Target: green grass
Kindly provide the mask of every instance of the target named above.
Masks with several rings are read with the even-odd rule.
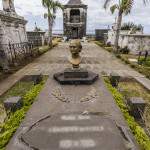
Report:
[[[0,98],[0,102],[2,102],[8,98],[14,96],[22,96],[34,86],[34,83],[32,81],[28,82],[23,82],[21,81],[17,83],[9,90],[2,96]]]
[[[134,117],[130,116],[128,109],[125,103],[124,102],[124,98],[122,94],[118,92],[118,90],[112,87],[108,79],[109,78],[105,79],[105,84],[106,82],[107,87],[112,94],[114,99],[115,100],[117,105],[118,105],[124,116],[124,117],[128,124],[137,142],[142,150],[150,150],[150,140],[148,136],[146,134],[143,128],[139,126],[139,124],[135,121]]]
[[[26,114],[26,113],[29,109],[32,104],[36,99],[37,96],[41,90],[43,86],[45,81],[43,81],[39,84],[31,87],[29,91],[24,94],[23,98],[23,102],[24,104],[22,108],[14,113],[11,113],[9,117],[6,121],[5,123],[0,125],[1,130],[0,135],[0,149],[5,149],[5,147],[17,129],[24,118]]]
[[[39,53],[40,55],[45,53],[46,52],[51,49],[49,46],[41,46],[43,47],[39,47]]]
[[[150,58],[149,56],[145,62],[145,60],[143,56],[139,61],[139,65],[140,64],[146,67],[150,67]]]
[[[121,94],[126,98],[124,99],[129,99],[131,97],[141,97],[146,101],[147,105],[147,106],[144,112],[144,116],[145,124],[148,130],[149,129],[150,131],[150,92],[143,87],[143,86],[136,82],[121,82],[119,83],[119,87],[121,90]]]
[[[120,82],[119,84],[119,88],[123,89],[121,91],[121,93],[128,99],[130,97],[143,97],[146,101],[150,103],[150,92],[143,87],[143,86],[136,82]]]

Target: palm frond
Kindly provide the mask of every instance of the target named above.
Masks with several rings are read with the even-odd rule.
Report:
[[[121,7],[121,9],[124,13],[126,15],[130,13],[134,4],[134,0],[122,0],[121,5],[120,9]]]
[[[116,9],[119,9],[119,5],[115,4],[114,5],[110,7],[110,10],[112,14],[114,13]]]
[[[105,10],[107,8],[109,4],[112,0],[106,0],[104,4],[104,5]]]

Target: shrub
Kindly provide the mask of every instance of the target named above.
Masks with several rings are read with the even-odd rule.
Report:
[[[2,129],[0,133],[0,149],[2,149],[6,146],[10,139],[13,135],[17,129],[24,118],[26,114],[26,113],[37,96],[41,90],[43,86],[44,82],[39,83],[41,84],[36,85],[29,91],[24,95],[23,100],[24,104],[23,108],[19,110],[14,113],[10,114],[10,116],[6,122],[2,125],[1,124],[1,129]]]
[[[111,47],[104,47],[108,52],[112,52],[113,50],[113,48]]]
[[[150,150],[150,140],[148,136],[146,134],[143,128],[138,125],[135,120],[134,117],[130,116],[128,109],[124,102],[123,97],[117,90],[117,89],[112,87],[108,79],[105,79],[105,84],[106,82],[107,87],[110,91],[112,94],[114,98],[114,99],[122,112],[132,132],[135,138],[140,146],[142,150]]]
[[[96,44],[101,47],[104,47],[105,46],[104,42],[99,41],[95,41],[95,45]]]
[[[116,57],[120,59],[121,57],[121,55],[119,54],[115,54]]]
[[[40,55],[48,51],[50,48],[49,46],[41,46],[43,47],[39,47],[39,55]]]
[[[125,54],[129,54],[130,51],[127,46],[125,47],[120,49],[120,53]]]
[[[136,64],[130,63],[131,68],[136,68]]]

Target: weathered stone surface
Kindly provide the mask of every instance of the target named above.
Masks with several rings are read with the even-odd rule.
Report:
[[[81,38],[85,36],[86,34],[86,30],[87,14],[87,5],[85,5],[79,0],[71,0],[65,5],[64,6],[63,14],[64,16],[63,15],[64,20],[63,18],[64,26],[64,33],[67,37],[68,38]]]
[[[80,150],[84,149],[93,150],[105,149],[106,150],[127,150],[127,146],[126,142],[127,143],[133,144],[129,142],[131,141],[127,141],[118,129],[118,128],[114,122],[106,117],[93,115],[85,115],[74,113],[72,113],[67,114],[57,114],[43,120],[39,122],[34,125],[25,133],[21,136],[22,141],[26,144],[35,149],[42,149],[47,150],[50,148],[54,150],[73,149]]]
[[[134,54],[138,54],[139,51],[144,51],[149,50],[150,44],[150,35],[144,35],[144,34],[140,32],[138,34],[138,32],[135,34],[129,34],[129,31],[131,30],[126,30],[128,31],[121,31],[121,33],[119,39],[119,44],[120,48],[124,48],[127,47],[133,55]],[[114,45],[114,38],[115,40],[114,32],[116,31],[111,30],[109,31],[108,32],[108,36],[107,43],[112,43],[110,44]],[[142,37],[142,41],[141,43],[141,39]]]
[[[60,84],[69,85],[77,85],[86,84],[84,85],[92,84],[98,79],[99,75],[95,73],[89,71],[87,72],[83,72],[77,71],[79,72],[73,72],[67,73],[67,78],[66,77],[65,78],[66,72],[64,75],[64,72],[54,74],[54,79],[60,83]],[[70,75],[71,77],[72,78],[68,78]]]
[[[85,69],[81,68],[77,69],[68,68],[64,70],[64,78],[87,78],[88,76],[88,71]]]
[[[33,142],[30,143],[30,145],[35,146],[38,144],[38,146],[42,145],[46,150],[46,147],[54,146],[54,149],[57,149],[57,144],[59,146],[59,141],[71,139],[68,144],[75,145],[70,143],[81,143],[85,142],[83,139],[89,140],[90,138],[94,139],[94,142],[90,140],[91,141],[88,142],[94,143],[96,139],[100,139],[96,143],[100,150],[102,145],[108,146],[112,144],[113,138],[110,140],[102,140],[105,143],[101,143],[101,139],[106,136],[106,137],[110,135],[110,137],[114,135],[114,140],[115,142],[115,137],[119,136],[118,145],[122,145],[122,149],[124,145],[123,140],[121,135],[119,129],[117,131],[117,126],[109,119],[114,120],[117,125],[124,127],[128,134],[130,143],[134,143],[136,149],[138,149],[133,137],[128,130],[128,128],[120,111],[112,97],[106,88],[102,80],[98,79],[94,84],[90,85],[82,85],[78,86],[70,85],[61,85],[56,82],[53,78],[53,71],[52,71],[48,80],[45,86],[39,96],[37,101],[33,104],[27,115],[25,119],[8,145],[6,149],[9,150],[15,149],[16,150],[31,150],[28,144],[25,145],[24,140],[28,140],[29,143],[33,138]],[[54,131],[51,129],[58,126],[60,123],[59,127],[70,126],[72,128],[68,129],[73,131],[72,126],[79,126],[77,130],[85,130],[86,127],[97,126],[106,126],[106,130],[109,132],[104,132],[104,134],[86,132],[88,133],[79,134],[82,135],[79,137],[78,133],[64,134],[57,134],[60,136],[55,136],[55,133],[48,133],[47,130],[50,126],[51,127],[50,131]],[[67,114],[66,115],[70,114],[90,116],[92,119],[87,121],[83,121],[77,120],[76,122],[68,121],[60,121],[59,117],[61,114],[63,119],[69,118],[63,115]],[[60,145],[63,146],[66,141],[62,141]],[[20,141],[22,134],[24,135],[22,141]],[[94,150],[97,148],[89,148],[89,150]],[[104,125],[107,121],[108,126]],[[38,143],[36,143],[36,138],[38,139]],[[60,131],[65,130],[63,129],[59,130],[58,128],[56,128]],[[110,129],[113,128],[115,132]],[[43,134],[39,137],[40,133]],[[53,145],[49,144],[53,142]],[[77,118],[82,118],[80,117],[74,117]],[[80,126],[84,128],[79,128]],[[114,144],[114,149],[116,148]],[[102,119],[104,116],[104,120]],[[53,138],[49,137],[53,136]],[[72,148],[68,148],[69,150]]]
[[[140,118],[141,118],[144,112],[146,105],[146,103],[142,97],[132,97],[128,100],[128,104],[130,107],[130,111],[131,113],[134,117],[139,119]]]
[[[10,110],[14,112],[18,109],[20,109],[22,107],[23,103],[22,99],[19,95],[18,97],[11,97],[5,100],[4,102],[4,106],[6,110]]]

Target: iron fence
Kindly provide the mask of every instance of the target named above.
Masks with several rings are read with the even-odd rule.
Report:
[[[33,49],[40,46],[40,43],[39,45],[37,41],[36,43],[30,42],[26,42],[24,43],[20,43],[10,44],[12,43],[6,44],[0,44],[0,58],[2,59],[6,58],[7,59],[9,63],[13,63],[17,62],[21,60],[21,62],[23,58],[26,58],[32,56],[33,52]]]

